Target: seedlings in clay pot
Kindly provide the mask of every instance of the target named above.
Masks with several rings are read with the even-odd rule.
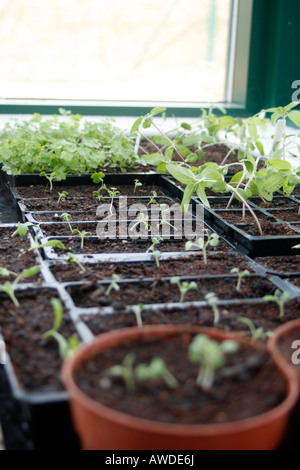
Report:
[[[186,295],[188,291],[192,290],[196,290],[198,287],[196,282],[194,281],[190,282],[186,281],[180,281],[180,277],[176,276],[171,278],[170,283],[178,286],[180,293],[180,298],[179,302],[184,302],[185,295]]]
[[[250,276],[250,274],[249,270],[242,270],[242,271],[238,268],[234,268],[229,271],[233,274],[237,274],[238,279],[237,282],[236,288],[238,292],[239,292],[241,288],[241,284],[244,277],[246,277]]]
[[[255,327],[255,326],[252,320],[246,317],[241,317],[240,319],[239,317],[239,322],[243,323],[249,327],[251,334],[251,338],[252,342],[256,341],[257,340],[267,338],[272,336],[274,334],[271,332],[264,332],[263,328],[261,327]]]
[[[63,308],[62,304],[60,300],[56,298],[51,298],[51,304],[53,309],[54,315],[54,322],[53,327],[42,335],[43,338],[53,337],[57,341],[59,348],[60,357],[64,360],[70,356],[77,348],[80,344],[80,340],[76,334],[71,335],[68,339],[65,339],[58,331],[61,326],[63,318]]]
[[[218,303],[219,299],[218,298],[214,292],[211,292],[205,295],[205,299],[207,302],[212,308],[214,315],[214,324],[218,324],[220,319],[220,314],[217,303]]]
[[[198,334],[193,339],[188,349],[189,358],[192,363],[200,363],[200,367],[196,382],[200,386],[205,390],[208,391],[212,388],[216,370],[224,366],[225,362],[225,353],[235,353],[238,349],[239,346],[237,342],[232,340],[225,340],[220,343],[210,338],[204,334]]]
[[[188,251],[195,249],[196,250],[201,250],[203,254],[203,259],[205,264],[207,264],[207,250],[209,246],[216,247],[219,243],[219,238],[218,234],[214,233],[209,234],[209,231],[206,229],[204,229],[205,234],[206,232],[207,238],[203,237],[198,238],[196,242],[189,241],[186,243],[185,248]]]
[[[281,292],[280,289],[276,289],[274,295],[267,295],[263,297],[263,300],[277,303],[277,304],[279,308],[279,315],[280,319],[283,319],[285,311],[285,305],[287,301],[291,298],[291,294],[285,291],[286,292]]]

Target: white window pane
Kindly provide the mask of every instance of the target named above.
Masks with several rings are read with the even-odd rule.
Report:
[[[204,102],[223,101],[225,88],[231,0],[12,0],[0,0],[0,98],[31,98],[162,101],[200,101]]]

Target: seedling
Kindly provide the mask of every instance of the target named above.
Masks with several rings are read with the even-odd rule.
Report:
[[[53,189],[53,181],[55,181],[57,177],[57,175],[56,171],[54,171],[50,174],[46,174],[46,172],[42,171],[39,176],[44,177],[49,181],[50,186],[49,189],[51,193]]]
[[[68,258],[67,260],[67,264],[71,264],[74,263],[78,265],[81,271],[82,272],[86,272],[86,270],[83,265],[79,262],[78,258],[73,254],[69,252],[70,253],[67,253]]]
[[[185,246],[185,250],[189,251],[193,249],[197,250],[201,250],[203,254],[203,259],[205,264],[207,264],[207,250],[209,246],[214,247],[216,247],[219,243],[219,238],[218,234],[214,233],[209,234],[209,230],[205,229],[206,235],[207,233],[207,238],[203,237],[198,238],[196,242],[188,241]]]
[[[250,276],[250,274],[249,270],[242,270],[242,271],[238,268],[234,268],[229,271],[233,274],[237,274],[238,279],[237,282],[236,288],[238,292],[239,292],[241,288],[241,284],[244,277],[246,277]]]
[[[69,228],[71,233],[73,233],[73,231],[70,221],[72,217],[71,216],[69,213],[63,213],[61,216],[62,219],[67,222]]]
[[[28,228],[31,226],[35,226],[36,224],[30,222],[26,222],[24,223],[18,222],[18,226],[16,230],[12,233],[11,238],[13,238],[18,235],[21,237],[25,237],[28,232]]]
[[[134,190],[133,192],[135,193],[137,189],[137,188],[142,186],[142,183],[137,179],[135,179],[134,182]]]
[[[131,228],[131,230],[134,230],[137,225],[142,224],[143,224],[145,228],[148,232],[151,230],[151,226],[149,223],[149,216],[148,216],[143,213],[139,213],[137,216],[137,221]]]
[[[251,339],[253,342],[257,340],[267,338],[272,336],[274,334],[271,332],[264,332],[264,331],[262,327],[258,327],[256,328],[252,320],[246,317],[242,317],[238,320],[242,323],[243,323],[249,327],[251,334]]]
[[[65,245],[59,240],[55,239],[50,240],[41,244],[38,242],[38,238],[36,236],[33,243],[31,247],[27,250],[29,252],[35,250],[33,249],[37,249],[39,250],[45,247],[51,247],[58,248],[64,250],[66,249]]]
[[[80,340],[76,334],[72,335],[66,340],[58,331],[61,326],[63,318],[63,308],[62,304],[60,300],[56,298],[51,298],[51,304],[53,309],[54,315],[54,322],[53,327],[42,335],[43,338],[53,337],[57,341],[59,348],[60,357],[64,360],[73,354],[75,350],[80,344]]]
[[[136,387],[136,382],[144,382],[148,380],[161,379],[171,388],[175,388],[178,384],[178,382],[168,369],[165,363],[161,358],[155,357],[152,359],[149,365],[143,363],[137,365],[134,369],[134,363],[135,357],[134,353],[128,353],[123,360],[122,364],[113,366],[105,373],[111,377],[120,377],[124,380],[126,387],[129,392],[133,392]]]
[[[146,253],[148,253],[151,251],[155,259],[156,265],[158,267],[160,266],[159,259],[160,253],[161,253],[160,251],[155,249],[156,245],[157,245],[164,240],[160,237],[158,238],[154,238],[152,239],[152,243],[150,247],[146,250]]]
[[[131,312],[135,314],[136,320],[138,326],[141,327],[143,326],[142,318],[141,314],[143,310],[144,306],[143,304],[137,304],[139,305],[128,306],[126,310],[129,312]]]
[[[152,191],[152,196],[147,205],[148,206],[152,204],[157,204],[157,202],[155,198],[156,196],[157,198],[157,194],[156,191]]]
[[[121,279],[117,274],[113,274],[112,276],[112,280],[110,284],[105,293],[106,297],[107,296],[111,293],[112,290],[119,291],[120,289],[120,287],[118,283]]]
[[[214,315],[214,324],[218,324],[220,319],[220,314],[217,303],[218,303],[219,299],[218,298],[214,292],[211,292],[205,295],[205,299],[207,302],[212,308]]]
[[[24,278],[28,278],[33,276],[39,273],[40,271],[40,266],[39,265],[23,270],[18,276],[17,274],[10,271],[6,272],[11,273],[16,276],[13,282],[6,281],[4,284],[0,285],[0,291],[5,292],[11,299],[16,307],[19,307],[20,305],[15,295],[15,290],[17,285],[23,277]]]
[[[212,388],[216,370],[224,366],[225,362],[225,354],[230,354],[235,353],[238,349],[238,342],[230,340],[225,340],[220,343],[210,338],[204,334],[200,334],[195,336],[189,347],[188,353],[190,361],[193,363],[200,363],[200,367],[196,381],[197,385],[201,386],[204,390],[208,391]]]
[[[179,302],[184,302],[185,295],[186,295],[188,291],[193,290],[197,290],[198,287],[196,282],[194,281],[190,282],[186,281],[180,281],[180,277],[176,276],[177,277],[172,277],[170,281],[172,285],[173,284],[174,284],[178,286],[180,293],[180,298]]]
[[[111,215],[113,212],[113,202],[115,197],[120,193],[117,189],[117,188],[112,187],[111,190],[109,190],[107,189],[110,199],[111,197],[110,210]]]
[[[84,239],[86,236],[90,236],[93,234],[90,232],[88,232],[84,230],[81,231],[77,229],[73,229],[75,230],[72,230],[72,234],[79,234],[81,238],[81,249],[85,248],[84,247]]]
[[[177,228],[173,227],[175,226],[171,224],[168,219],[170,212],[170,210],[166,204],[162,204],[160,205],[161,211],[161,221],[159,225],[167,225],[174,229],[176,232]]]
[[[58,198],[57,205],[59,205],[60,201],[68,196],[69,193],[66,191],[62,191],[64,192],[58,192],[59,196]]]
[[[276,302],[279,308],[279,315],[280,319],[283,319],[285,311],[285,305],[287,301],[291,298],[291,294],[285,291],[281,293],[280,289],[276,289],[274,295],[267,295],[263,297],[263,300],[267,301],[271,301]]]

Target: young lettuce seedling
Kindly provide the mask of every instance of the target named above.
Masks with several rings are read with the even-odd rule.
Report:
[[[70,252],[68,253],[67,254],[68,258],[66,262],[70,265],[70,264],[74,263],[78,265],[81,271],[82,272],[86,272],[86,270],[82,264],[79,261],[75,255]]]
[[[241,288],[241,284],[244,277],[246,277],[250,276],[250,274],[249,270],[244,270],[242,271],[238,268],[234,268],[229,271],[233,274],[237,274],[238,279],[237,282],[236,288],[238,292],[239,292]]]
[[[51,247],[58,248],[64,250],[66,249],[65,245],[59,240],[55,239],[50,240],[41,244],[38,242],[38,238],[36,236],[35,239],[32,245],[27,251],[29,252],[35,250],[33,249],[37,249],[39,250],[45,247]]]
[[[209,233],[207,229],[205,229],[205,231],[207,235],[207,240],[203,237],[198,238],[197,242],[188,241],[185,246],[185,249],[188,251],[192,250],[193,248],[197,250],[201,250],[203,254],[203,259],[205,264],[207,264],[207,250],[209,246],[216,247],[219,243],[219,236],[215,233],[214,232],[210,234]]]
[[[157,198],[157,194],[156,191],[152,191],[152,196],[147,205],[148,206],[152,204],[157,204],[157,202],[155,198],[156,196]]]
[[[209,391],[212,388],[216,370],[222,367],[225,363],[225,353],[235,353],[238,349],[238,343],[231,340],[225,340],[220,343],[210,338],[204,334],[200,334],[195,336],[189,347],[188,353],[190,361],[193,363],[200,363],[200,367],[196,382],[200,386],[205,390]]]
[[[125,383],[126,387],[129,392],[133,392],[135,388],[135,383],[133,363],[134,363],[135,357],[134,353],[128,353],[123,360],[122,364],[120,364],[113,366],[107,370],[106,375],[109,377],[118,377],[122,378]]]
[[[267,295],[263,297],[263,300],[267,301],[271,301],[276,302],[279,308],[279,315],[280,319],[283,319],[285,311],[285,305],[287,301],[291,298],[291,294],[285,291],[286,292],[281,292],[280,289],[276,289],[274,295]]]
[[[55,171],[50,174],[46,174],[46,172],[41,172],[39,175],[39,176],[44,177],[49,181],[50,187],[50,192],[52,192],[53,188],[53,180],[54,182],[57,176],[56,172]]]
[[[193,290],[197,290],[198,287],[196,282],[194,281],[190,282],[186,281],[180,281],[180,277],[176,276],[171,278],[170,283],[178,286],[180,293],[180,298],[179,302],[184,302],[185,295],[186,295],[188,291]]]
[[[61,216],[62,219],[67,222],[69,228],[71,233],[73,233],[73,230],[70,222],[71,220],[71,215],[67,213],[63,213]]]
[[[211,292],[205,295],[205,299],[207,302],[212,308],[214,315],[214,324],[218,324],[220,319],[220,314],[217,303],[218,303],[219,299],[218,298],[214,292]]]
[[[58,198],[57,205],[59,205],[61,200],[67,197],[69,193],[66,191],[62,191],[64,192],[58,192],[59,196]]]
[[[162,240],[163,242],[163,238],[159,237],[160,238],[154,238],[153,237],[151,246],[146,250],[146,253],[148,253],[151,251],[155,259],[156,265],[158,267],[160,266],[159,259],[159,257],[161,253],[160,251],[155,249],[156,245],[158,245]]]
[[[137,188],[142,186],[142,183],[137,179],[135,179],[134,182],[134,195],[136,192]]]
[[[113,212],[113,206],[114,198],[120,193],[117,189],[117,188],[112,187],[111,190],[109,190],[107,189],[110,199],[111,197],[110,210],[111,215]]]
[[[61,326],[63,318],[63,308],[62,304],[60,300],[56,298],[51,298],[51,304],[53,309],[54,315],[54,322],[53,327],[42,335],[43,338],[53,337],[57,341],[59,348],[60,357],[64,360],[70,356],[80,344],[80,340],[76,334],[72,335],[66,340],[58,331]]]

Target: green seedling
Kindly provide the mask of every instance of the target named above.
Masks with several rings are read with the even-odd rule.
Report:
[[[286,292],[281,292],[280,289],[276,289],[274,295],[267,295],[263,297],[263,300],[277,303],[277,304],[279,308],[279,315],[280,319],[283,319],[285,311],[285,305],[290,298],[291,298],[291,294],[285,291]]]
[[[111,190],[109,190],[107,189],[110,199],[111,197],[110,210],[111,215],[113,212],[113,206],[114,198],[119,194],[121,193],[117,190],[117,188],[112,187]]]
[[[174,229],[176,231],[177,229],[170,223],[168,219],[170,213],[170,209],[166,204],[162,204],[160,205],[161,211],[161,221],[159,225],[167,225]]]
[[[81,231],[77,229],[73,229],[75,230],[72,230],[72,234],[79,234],[81,239],[81,249],[85,248],[84,247],[84,239],[86,236],[90,236],[93,234],[90,232],[88,232],[84,230]]]
[[[70,264],[74,263],[78,265],[81,271],[82,272],[86,272],[86,270],[83,265],[79,262],[78,258],[73,254],[69,252],[67,255],[68,257],[66,262],[70,265]]]
[[[215,293],[213,292],[211,292],[205,295],[205,299],[210,306],[211,306],[214,314],[214,324],[218,324],[220,319],[220,314],[219,310],[218,305],[217,306],[219,300]]]
[[[117,274],[113,274],[112,276],[112,280],[110,284],[105,293],[106,297],[107,296],[111,293],[112,290],[119,291],[120,289],[120,287],[118,283],[121,279]]]
[[[54,322],[53,327],[42,335],[43,338],[47,338],[52,337],[58,342],[59,348],[60,357],[64,360],[72,355],[74,351],[78,348],[80,344],[80,340],[76,334],[72,335],[66,340],[58,331],[61,326],[63,318],[63,308],[62,304],[60,300],[56,298],[51,298],[51,304],[53,309],[54,315]]]
[[[241,288],[241,284],[244,277],[246,277],[250,276],[250,274],[249,270],[242,270],[242,271],[238,268],[234,268],[229,271],[233,274],[237,274],[238,279],[237,282],[236,288],[238,292],[239,292]]]
[[[126,310],[129,312],[131,312],[135,314],[136,320],[138,326],[141,327],[143,326],[142,317],[142,315],[141,314],[144,308],[144,305],[142,304],[137,304],[139,305],[128,306]]]
[[[145,229],[149,232],[151,230],[151,226],[149,223],[149,216],[148,216],[143,213],[139,213],[137,216],[137,221],[131,228],[131,230],[134,230],[136,226],[140,224],[144,225]]]
[[[160,265],[159,258],[161,253],[160,251],[155,249],[155,247],[163,240],[160,236],[159,238],[154,238],[153,237],[151,246],[146,250],[146,253],[148,253],[151,251],[155,259],[156,265],[158,268]]]
[[[58,192],[59,196],[58,198],[57,205],[59,205],[61,200],[67,197],[69,193],[66,191],[62,191],[64,192]]]
[[[156,357],[152,359],[149,365],[143,363],[137,365],[134,369],[135,353],[130,353],[125,356],[122,364],[113,366],[105,374],[110,377],[120,377],[125,383],[128,392],[132,392],[135,390],[137,381],[139,383],[155,379],[161,379],[171,388],[175,388],[178,384],[178,382],[168,369],[165,363],[162,359]]]
[[[260,339],[268,338],[272,336],[274,334],[271,332],[264,332],[263,328],[262,327],[258,327],[256,328],[252,320],[246,317],[242,317],[238,320],[242,323],[243,323],[249,327],[251,334],[251,340],[254,342]]]
[[[66,222],[67,222],[69,228],[71,233],[73,233],[73,229],[70,222],[72,217],[71,216],[69,213],[63,213],[62,215],[61,213],[61,218]]]
[[[214,247],[216,247],[219,243],[219,236],[215,233],[214,232],[210,234],[209,233],[207,229],[205,229],[206,235],[207,233],[207,238],[203,237],[198,238],[196,242],[188,241],[185,246],[185,249],[188,251],[195,249],[196,250],[201,250],[203,254],[203,259],[205,264],[207,264],[207,250],[209,246]]]
[[[238,342],[230,340],[225,340],[220,343],[210,338],[204,334],[200,334],[195,336],[189,347],[188,353],[189,359],[192,363],[200,363],[200,367],[196,381],[197,385],[201,386],[204,390],[208,391],[212,389],[216,370],[224,366],[225,362],[225,354],[230,354],[235,353],[238,349]]]
[[[24,223],[18,222],[18,226],[16,230],[12,233],[11,238],[13,238],[18,235],[21,237],[25,237],[28,232],[28,228],[31,226],[35,226],[36,224],[30,222],[26,222]]]
[[[135,193],[137,189],[137,188],[142,186],[142,183],[137,179],[135,179],[134,182],[134,190],[133,192]]]
[[[168,369],[166,363],[162,359],[158,357],[154,357],[151,361],[149,365],[145,364],[138,364],[135,369],[135,375],[137,382],[143,382],[149,380],[157,379],[161,379],[171,388],[175,388],[178,386],[178,382]]]
[[[156,191],[152,191],[152,196],[147,205],[148,206],[152,204],[157,204],[157,202],[155,198],[156,196],[157,198],[157,194]]]
[[[31,247],[27,250],[29,252],[34,250],[37,249],[39,250],[45,247],[51,247],[58,248],[64,250],[66,249],[65,245],[59,240],[55,239],[50,240],[46,242],[40,244],[37,237],[35,237],[34,242],[33,242]]]
[[[51,174],[48,174],[44,171],[40,173],[39,176],[44,177],[49,181],[50,186],[49,189],[51,193],[53,189],[53,181],[55,181],[57,176],[57,174],[54,170]]]
[[[190,282],[186,281],[180,281],[180,277],[176,276],[177,277],[172,277],[170,281],[172,285],[177,285],[179,289],[180,293],[180,298],[179,302],[184,302],[185,295],[186,295],[188,291],[193,290],[197,290],[198,287],[196,282],[194,281]]]
[[[16,307],[19,307],[20,305],[15,295],[15,290],[17,285],[20,281],[21,279],[26,278],[32,277],[40,272],[40,266],[39,265],[23,270],[18,276],[17,274],[10,271],[6,271],[9,273],[12,273],[15,277],[14,281],[12,282],[7,281],[0,285],[0,291],[1,291],[7,294],[11,299]]]

